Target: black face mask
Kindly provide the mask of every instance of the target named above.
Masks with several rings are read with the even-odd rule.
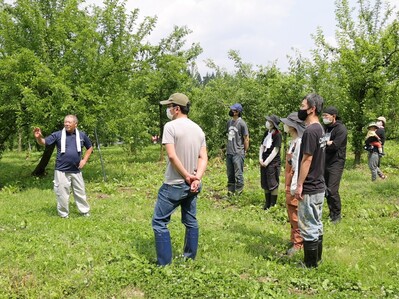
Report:
[[[229,116],[233,117],[234,115],[234,113],[231,109],[229,112]]]
[[[299,110],[298,111],[298,117],[301,121],[305,121],[308,115],[307,112],[308,109],[303,110],[301,109]]]

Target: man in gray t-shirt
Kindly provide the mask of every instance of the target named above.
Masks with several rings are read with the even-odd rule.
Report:
[[[174,93],[168,99],[159,103],[167,106],[167,117],[172,120],[165,124],[163,132],[162,143],[165,146],[168,157],[168,162],[165,174],[164,182],[159,191],[152,221],[152,227],[154,231],[158,265],[164,266],[171,263],[172,259],[172,250],[169,230],[167,226],[175,209],[179,206],[181,207],[182,221],[186,228],[183,257],[186,258],[194,259],[197,252],[199,232],[198,223],[196,216],[196,204],[197,196],[201,189],[201,179],[205,171],[208,159],[206,147],[205,134],[199,126],[188,118],[188,114],[190,109],[190,102],[186,95],[179,93]]]
[[[239,194],[243,191],[244,183],[243,171],[245,155],[249,147],[249,134],[247,125],[241,117],[242,111],[243,110],[241,104],[237,103],[230,107],[229,116],[233,117],[227,122],[227,144],[226,163],[228,183],[228,195]]]

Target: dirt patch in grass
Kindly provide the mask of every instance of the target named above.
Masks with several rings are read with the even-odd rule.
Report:
[[[128,287],[124,289],[123,289],[120,294],[121,298],[120,296],[119,298],[133,299],[144,298],[145,296],[144,292],[143,292],[139,289],[135,287]],[[116,299],[118,297],[112,297]]]
[[[110,198],[110,195],[102,193],[97,193],[95,197],[98,199],[106,199]]]

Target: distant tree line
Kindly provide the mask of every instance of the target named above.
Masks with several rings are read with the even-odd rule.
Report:
[[[60,128],[65,114],[77,114],[81,128],[93,137],[95,129],[104,144],[122,141],[128,153],[136,153],[150,141],[151,135],[160,134],[163,125],[167,120],[162,107],[157,104],[174,92],[185,92],[194,104],[190,116],[202,126],[207,135],[208,148],[211,155],[218,155],[223,152],[225,141],[225,127],[229,105],[239,101],[244,106],[244,117],[249,126],[252,144],[258,145],[264,130],[265,115],[273,114],[283,117],[298,109],[301,98],[307,93],[316,92],[324,97],[327,105],[336,106],[349,130],[356,163],[360,162],[365,125],[380,115],[386,116],[388,137],[396,138],[399,127],[398,117],[399,35],[398,11],[382,1],[359,0],[355,8],[351,8],[347,0],[336,0],[336,45],[329,45],[321,28],[313,35],[315,46],[309,59],[298,53],[289,58],[289,69],[283,72],[275,64],[254,67],[242,61],[238,51],[230,50],[228,56],[235,64],[234,72],[228,72],[220,68],[210,59],[207,63],[213,72],[203,77],[197,72],[196,61],[203,48],[197,43],[187,45],[186,38],[191,32],[187,27],[177,27],[157,44],[150,44],[147,40],[156,26],[157,18],[146,17],[142,22],[138,22],[139,10],[126,11],[124,0],[105,0],[103,6],[84,6],[85,2],[77,0],[17,0],[11,4],[0,1],[0,155],[6,148],[24,150],[36,144],[31,134],[33,126],[41,126],[45,135]],[[41,162],[34,172],[37,176],[43,174],[53,149],[46,148]]]

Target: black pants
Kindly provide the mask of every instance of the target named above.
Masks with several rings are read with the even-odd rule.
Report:
[[[335,220],[341,216],[341,199],[339,193],[339,188],[344,168],[345,161],[338,161],[326,166],[324,175],[327,189],[326,193],[327,201],[330,213],[330,219]]]

